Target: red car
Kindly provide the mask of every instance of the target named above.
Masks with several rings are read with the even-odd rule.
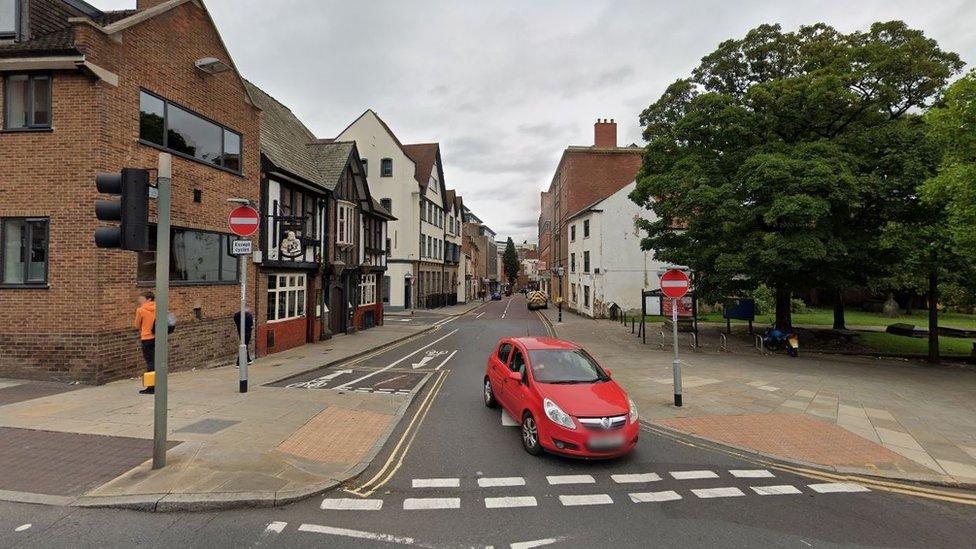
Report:
[[[635,404],[611,377],[610,372],[576,344],[552,338],[518,337],[501,339],[488,361],[483,390],[485,406],[493,407],[499,404],[521,425],[522,445],[529,454],[538,455],[544,450],[565,455],[588,458],[607,458],[620,456],[632,450],[637,443],[639,431],[638,414]]]

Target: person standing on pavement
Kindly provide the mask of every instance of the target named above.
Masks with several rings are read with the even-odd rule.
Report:
[[[150,291],[143,291],[137,298],[138,306],[135,317],[134,326],[139,332],[142,353],[146,363],[147,372],[154,372],[155,339],[153,327],[156,315],[156,306],[154,293]],[[139,392],[143,394],[154,394],[154,387],[147,387]]]
[[[247,349],[247,364],[252,364],[253,360],[250,355],[250,351],[249,347],[252,335],[254,324],[254,318],[250,307],[246,307],[245,311],[244,330],[244,343]],[[239,311],[234,313],[234,322],[237,329],[237,333],[240,334],[241,328],[241,313]]]

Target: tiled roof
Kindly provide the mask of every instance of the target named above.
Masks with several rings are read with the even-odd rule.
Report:
[[[66,27],[57,31],[25,41],[5,44],[0,45],[0,57],[24,57],[42,55],[76,55],[81,53],[75,46],[72,28]]]
[[[384,217],[390,220],[396,220],[392,213],[387,210],[374,198],[372,200],[372,206],[374,213],[382,217]]]
[[[80,53],[74,42],[74,37],[69,18],[93,16],[93,21],[100,25],[106,25],[125,18],[136,13],[136,10],[122,10],[101,12],[85,3],[87,12],[61,0],[33,0],[29,14],[28,30],[30,35],[25,41],[4,44],[0,45],[0,57],[23,57],[43,55],[76,55]]]
[[[306,145],[325,187],[331,190],[335,189],[350,160],[352,151],[355,146],[355,142],[338,142],[330,140],[322,140]]]
[[[250,82],[245,80],[245,84],[261,113],[260,146],[261,153],[276,166],[312,183],[331,189],[336,185],[329,186],[317,167],[317,163],[309,146],[316,141],[314,134],[292,113],[290,109]]]
[[[413,160],[415,164],[415,178],[420,184],[422,189],[426,191],[433,167],[437,158],[439,143],[425,143],[423,144],[416,144],[404,145],[402,148],[405,154]]]

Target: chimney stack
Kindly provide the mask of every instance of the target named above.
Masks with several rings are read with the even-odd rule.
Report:
[[[154,7],[169,0],[137,0],[136,5],[136,9],[142,11]]]
[[[594,125],[594,147],[599,148],[617,148],[617,128],[614,119],[598,119]]]

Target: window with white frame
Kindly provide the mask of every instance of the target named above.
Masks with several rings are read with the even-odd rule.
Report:
[[[338,244],[353,244],[354,224],[354,205],[346,202],[338,202],[337,207],[337,225],[336,232]]]
[[[359,305],[362,306],[372,305],[376,303],[376,288],[377,278],[375,274],[370,274],[362,277],[360,285]]]
[[[270,274],[268,278],[268,303],[267,310],[269,322],[276,322],[305,316],[306,290],[306,274]]]

